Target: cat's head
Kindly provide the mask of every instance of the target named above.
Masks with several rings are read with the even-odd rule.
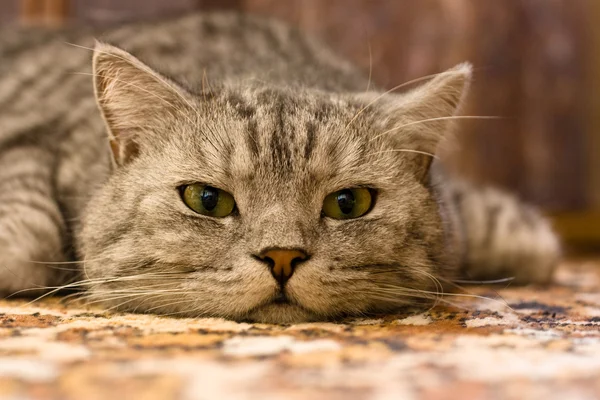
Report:
[[[438,143],[446,132],[467,87],[471,73],[470,65],[461,65],[404,94],[359,93],[333,94],[313,90],[255,86],[224,87],[214,82],[195,94],[156,72],[126,52],[107,45],[98,44],[94,59],[96,97],[108,129],[115,168],[107,183],[93,197],[86,211],[82,238],[87,277],[92,280],[91,296],[121,309],[191,316],[214,316],[270,322],[292,322],[393,311],[402,306],[435,297],[436,279],[449,264],[447,238],[437,200],[429,184],[429,168]]]

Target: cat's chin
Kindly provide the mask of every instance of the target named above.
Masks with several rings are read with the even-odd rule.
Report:
[[[248,316],[248,319],[254,322],[274,324],[287,324],[316,321],[321,319],[315,314],[299,306],[286,303],[287,304],[269,303],[269,304],[259,307],[250,312]]]

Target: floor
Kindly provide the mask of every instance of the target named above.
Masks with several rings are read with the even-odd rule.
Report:
[[[375,320],[353,320],[343,324],[323,323],[282,326],[238,323],[216,319],[178,319],[145,315],[109,314],[97,309],[65,307],[56,299],[30,304],[20,301],[0,301],[0,399],[171,399],[282,399],[479,399],[502,398],[587,399],[600,398],[600,262],[572,262],[563,264],[558,272],[555,285],[549,288],[469,288],[472,297],[448,297],[456,306],[437,308],[423,314],[396,316]]]

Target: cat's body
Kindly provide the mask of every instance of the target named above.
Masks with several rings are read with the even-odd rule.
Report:
[[[211,316],[279,322],[319,319],[376,312],[389,312],[423,298],[436,298],[437,282],[463,275],[468,279],[515,276],[519,282],[548,282],[557,257],[558,245],[546,222],[534,211],[500,192],[475,190],[462,183],[447,182],[435,168],[430,169],[431,156],[457,108],[470,78],[470,67],[461,65],[404,96],[365,90],[370,82],[357,70],[314,41],[281,24],[237,15],[192,15],[183,18],[119,28],[100,36],[102,40],[122,47],[160,71],[159,75],[130,55],[107,45],[97,45],[94,60],[95,97],[89,51],[65,43],[94,47],[94,32],[50,35],[43,32],[1,35],[0,45],[0,293],[60,285],[79,279],[91,298],[122,309],[180,315]],[[230,215],[220,218],[197,214],[182,201],[185,187],[199,182],[231,193],[237,205]],[[367,188],[373,197],[366,214],[350,219],[329,218],[321,209],[328,194],[350,188]],[[73,258],[84,261],[77,275],[57,267]],[[287,265],[285,285],[274,273],[280,254]]]

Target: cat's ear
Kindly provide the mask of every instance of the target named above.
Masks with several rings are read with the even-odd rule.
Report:
[[[440,141],[446,136],[451,129],[456,115],[468,90],[472,75],[472,66],[466,62],[436,76],[428,82],[405,94],[394,95],[388,104],[387,115],[383,135],[388,135],[395,140],[395,144],[399,150],[404,149],[415,151],[411,154],[407,152],[407,156],[414,164],[415,173],[422,179],[426,176]]]
[[[190,95],[177,84],[155,71],[127,52],[107,44],[97,42],[94,50],[93,65],[94,84],[96,100],[108,129],[111,150],[116,164],[122,165],[133,159],[139,153],[145,142],[158,132],[169,129],[165,125],[171,116],[181,118],[186,109],[190,107]]]

